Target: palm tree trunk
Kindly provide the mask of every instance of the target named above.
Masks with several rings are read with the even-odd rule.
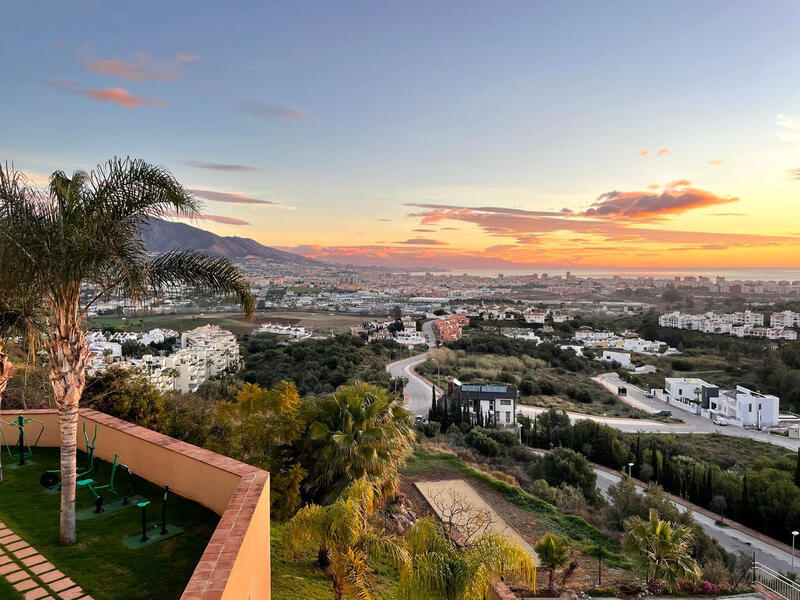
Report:
[[[317,565],[322,568],[327,569],[330,565],[330,551],[326,547],[322,546],[318,549],[317,560]]]
[[[7,354],[3,351],[4,349],[2,340],[0,340],[0,408],[2,405],[2,398],[8,382],[13,374],[15,367],[11,362],[7,360]],[[0,456],[0,482],[3,482],[2,460],[1,462],[2,456]]]
[[[49,365],[49,375],[59,413],[61,456],[60,460],[61,478],[60,544],[65,545],[76,543],[75,504],[77,467],[76,462],[78,411],[79,401],[83,391],[88,367],[89,352],[82,329],[76,324],[67,322],[67,319],[58,319],[59,322],[48,343]]]
[[[343,596],[343,592],[341,584],[338,579],[335,575],[333,578],[333,582],[334,596],[335,600],[342,600]]]

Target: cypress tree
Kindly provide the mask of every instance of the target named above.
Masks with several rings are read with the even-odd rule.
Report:
[[[654,445],[651,450],[651,464],[653,473],[652,476],[652,481],[659,482],[659,478],[660,474],[659,469],[658,451]]]
[[[637,436],[636,450],[634,470],[638,478],[640,472],[641,466],[643,462],[642,448],[641,441],[641,432]]]
[[[749,510],[749,498],[747,480],[747,475],[745,471],[742,481],[742,486],[741,491],[742,491],[740,504],[739,511],[739,520],[744,522],[744,518],[748,516]]]
[[[796,486],[800,486],[800,448],[798,448],[796,468],[794,478],[794,482]]]

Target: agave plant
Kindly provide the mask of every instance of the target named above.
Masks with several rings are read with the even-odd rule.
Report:
[[[97,301],[112,294],[140,303],[148,294],[179,284],[237,298],[249,317],[255,307],[249,284],[243,274],[225,258],[192,251],[173,251],[151,259],[141,237],[141,228],[149,219],[175,215],[192,216],[200,210],[197,202],[166,169],[137,160],[115,158],[89,172],[77,171],[70,176],[59,170],[52,174],[45,192],[26,186],[20,173],[5,167],[0,194],[0,287],[7,281],[24,281],[23,303],[43,309],[49,375],[59,416],[61,443],[61,542],[66,545],[76,541],[75,520],[76,442],[79,401],[85,385],[90,355],[84,333],[86,314]]]

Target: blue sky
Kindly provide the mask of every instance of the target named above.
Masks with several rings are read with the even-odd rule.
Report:
[[[133,155],[168,166],[187,187],[269,200],[275,205],[207,201],[206,213],[248,222],[235,225],[204,221],[202,227],[334,258],[341,248],[401,248],[393,252],[374,252],[371,261],[447,261],[460,252],[480,260],[534,263],[537,253],[555,264],[575,264],[586,252],[568,240],[575,227],[535,232],[535,240],[483,224],[494,217],[455,221],[423,237],[439,244],[399,244],[417,238],[422,219],[409,202],[471,209],[490,206],[530,211],[584,210],[606,192],[642,190],[680,180],[715,197],[737,198],[736,210],[750,219],[710,216],[703,200],[675,213],[656,227],[709,234],[792,234],[800,223],[794,219],[777,226],[763,208],[779,212],[793,205],[800,185],[785,174],[800,164],[800,140],[792,128],[800,122],[800,3],[788,2],[354,2],[145,2],[4,2],[1,10],[7,26],[0,41],[4,70],[1,156],[37,177],[57,169],[89,168],[112,155]],[[735,262],[757,246],[753,240],[712,253],[719,264]],[[698,252],[674,249],[676,263],[697,263]],[[223,170],[198,167],[197,163],[252,166],[252,170]],[[781,261],[759,246],[758,259],[774,265]],[[605,265],[621,260],[610,254]],[[126,109],[125,100],[142,105]]]

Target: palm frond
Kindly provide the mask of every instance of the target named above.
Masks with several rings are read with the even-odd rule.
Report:
[[[171,286],[180,284],[190,286],[198,290],[234,297],[243,308],[247,318],[251,319],[255,308],[255,301],[251,291],[250,283],[241,271],[226,258],[192,250],[166,252],[153,260],[149,266],[149,284],[155,291],[161,291]]]

